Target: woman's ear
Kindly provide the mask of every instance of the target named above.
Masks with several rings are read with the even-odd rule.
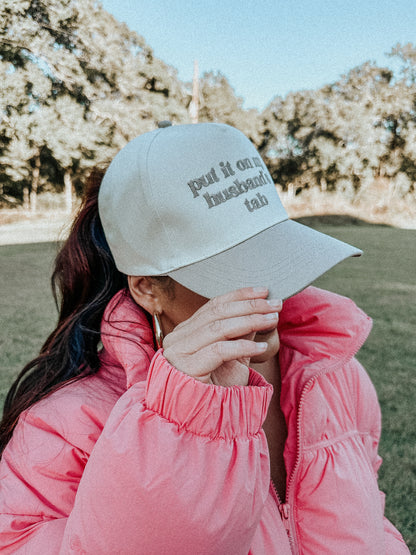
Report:
[[[136,303],[149,313],[152,314],[161,312],[161,308],[160,290],[155,285],[153,281],[146,276],[128,276],[128,285],[131,295]]]

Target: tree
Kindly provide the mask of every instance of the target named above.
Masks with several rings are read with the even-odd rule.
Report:
[[[408,170],[404,169],[405,137],[411,135],[412,129],[409,122],[414,120],[412,114],[415,96],[411,89],[394,79],[392,69],[379,67],[371,63],[365,63],[341,77],[339,81],[315,91],[301,91],[287,95],[284,99],[276,98],[262,114],[263,124],[263,142],[260,147],[275,179],[286,189],[290,183],[295,183],[298,189],[318,187],[324,190],[340,189],[353,197],[359,190],[363,190],[379,177],[386,176],[393,185],[395,176]],[[405,181],[401,178],[402,188]]]
[[[38,189],[42,151],[55,158],[69,188],[70,176],[85,171],[92,165],[109,158],[134,135],[154,128],[158,119],[169,119],[180,122],[188,120],[186,108],[186,89],[178,80],[175,71],[155,57],[143,38],[119,23],[94,0],[79,2],[75,0],[5,0],[0,9],[2,28],[0,43],[0,58],[7,83],[4,96],[14,100],[2,107],[1,149],[2,163],[9,168],[9,179],[16,184],[30,182],[28,173],[32,173],[32,193]],[[17,173],[9,167],[11,162],[23,171]],[[19,94],[15,95],[16,84],[20,87]]]
[[[416,170],[416,48],[411,42],[404,45],[398,44],[390,51],[390,56],[401,63],[395,85],[395,92],[396,118],[390,118],[389,124],[395,135],[393,158],[397,173],[393,181],[398,190],[402,192],[407,190],[411,193],[415,194]]]
[[[10,191],[14,194],[22,193],[24,207],[29,208],[29,198],[32,197],[33,210],[35,207],[35,196],[39,184],[40,168],[40,158],[44,142],[42,135],[37,133],[37,121],[41,121],[37,99],[48,94],[49,88],[49,82],[41,72],[32,70],[30,78],[26,66],[15,66],[9,62],[1,59],[2,77],[0,87],[0,95],[2,102],[0,109],[2,116],[2,131],[3,141],[0,153],[0,162],[9,181],[8,185],[13,184]]]
[[[255,142],[259,142],[258,111],[254,109],[246,110],[243,107],[243,99],[235,95],[235,91],[231,86],[227,78],[220,72],[207,72],[202,75],[199,85],[200,95],[200,100],[199,121],[218,122],[231,125],[237,128],[246,134],[249,138]]]

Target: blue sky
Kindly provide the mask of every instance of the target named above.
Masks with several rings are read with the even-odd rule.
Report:
[[[179,78],[185,81],[192,80],[194,58],[198,60],[200,71],[219,70],[227,76],[237,95],[244,98],[246,107],[264,108],[274,96],[302,89],[313,89],[336,80],[350,69],[368,60],[384,65],[394,63],[384,55],[397,43],[416,42],[416,0],[258,0],[168,1],[138,0],[101,0],[104,7],[118,19],[143,36],[159,58],[178,69]]]

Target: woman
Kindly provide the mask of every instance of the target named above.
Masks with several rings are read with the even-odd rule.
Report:
[[[362,366],[353,358],[370,331],[370,320],[348,299],[308,286],[314,279],[346,257],[360,255],[360,250],[288,220],[269,174],[252,143],[233,127],[217,124],[163,126],[132,141],[113,159],[100,188],[97,210],[98,180],[93,184],[56,263],[54,277],[61,294],[61,307],[58,325],[45,344],[39,357],[27,366],[7,397],[1,432],[0,546],[3,553],[180,554],[388,554],[409,553],[399,533],[383,516],[383,495],[378,489],[380,417],[376,393]]]

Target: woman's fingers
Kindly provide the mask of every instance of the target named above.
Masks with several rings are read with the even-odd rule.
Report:
[[[210,383],[210,376],[213,371],[221,367],[233,368],[238,373],[246,372],[249,359],[264,353],[267,349],[268,344],[264,342],[258,342],[254,341],[256,333],[276,328],[282,303],[278,300],[267,300],[268,288],[244,288],[226,294],[208,301],[188,319],[180,324],[169,334],[164,339],[164,355],[167,360],[178,369],[203,381]]]
[[[194,315],[195,319],[199,319],[208,316],[212,319],[219,319],[255,313],[266,313],[274,310],[277,311],[282,308],[282,300],[265,300],[269,291],[265,288],[243,288],[212,299],[202,306]]]
[[[267,288],[245,288],[227,293],[209,300],[191,316],[189,320],[178,325],[177,330],[189,321],[196,322],[202,320],[207,321],[207,318],[213,320],[220,318],[227,317],[231,315],[242,315],[254,311],[253,306],[260,310],[261,305],[265,311],[270,304],[265,299],[268,293]],[[233,310],[231,307],[236,303],[241,303],[241,305],[236,304]],[[256,307],[256,299],[260,304]],[[238,312],[234,312],[238,307]]]
[[[202,323],[197,329],[193,329],[191,333],[189,327],[186,334],[183,337],[183,341],[186,346],[186,350],[190,353],[195,352],[211,344],[221,341],[231,340],[276,327],[278,323],[278,312],[274,312],[266,314],[250,314],[243,316],[231,317],[224,319],[218,319],[206,323]],[[170,339],[167,335],[165,346],[169,346],[170,341],[177,341],[178,337],[173,334]]]
[[[262,331],[268,327],[273,327],[279,317],[273,316],[262,318],[261,315],[275,314],[282,309],[282,302],[278,300],[267,300],[263,298],[252,297],[255,295],[267,295],[267,288],[244,288],[216,298],[209,301],[202,307],[189,319],[177,326],[174,331],[174,335],[169,339],[177,341],[186,340],[190,338],[189,332],[190,328],[199,337],[203,338],[203,342],[193,341],[188,345],[190,349],[201,347],[213,341],[238,337],[254,331]],[[164,345],[169,346],[170,342],[167,335]],[[243,316],[254,316],[250,319],[244,321]]]
[[[254,298],[266,298],[268,294],[268,289],[265,287],[247,287],[231,291],[224,294],[216,297],[208,301],[220,305],[226,302],[237,301]]]
[[[267,343],[260,342],[260,343],[243,339],[228,341],[221,341],[208,345],[192,355],[186,354],[176,356],[175,362],[169,359],[169,352],[165,353],[165,357],[180,370],[201,380],[209,383],[211,373],[226,362],[253,357],[263,353],[267,348]]]

